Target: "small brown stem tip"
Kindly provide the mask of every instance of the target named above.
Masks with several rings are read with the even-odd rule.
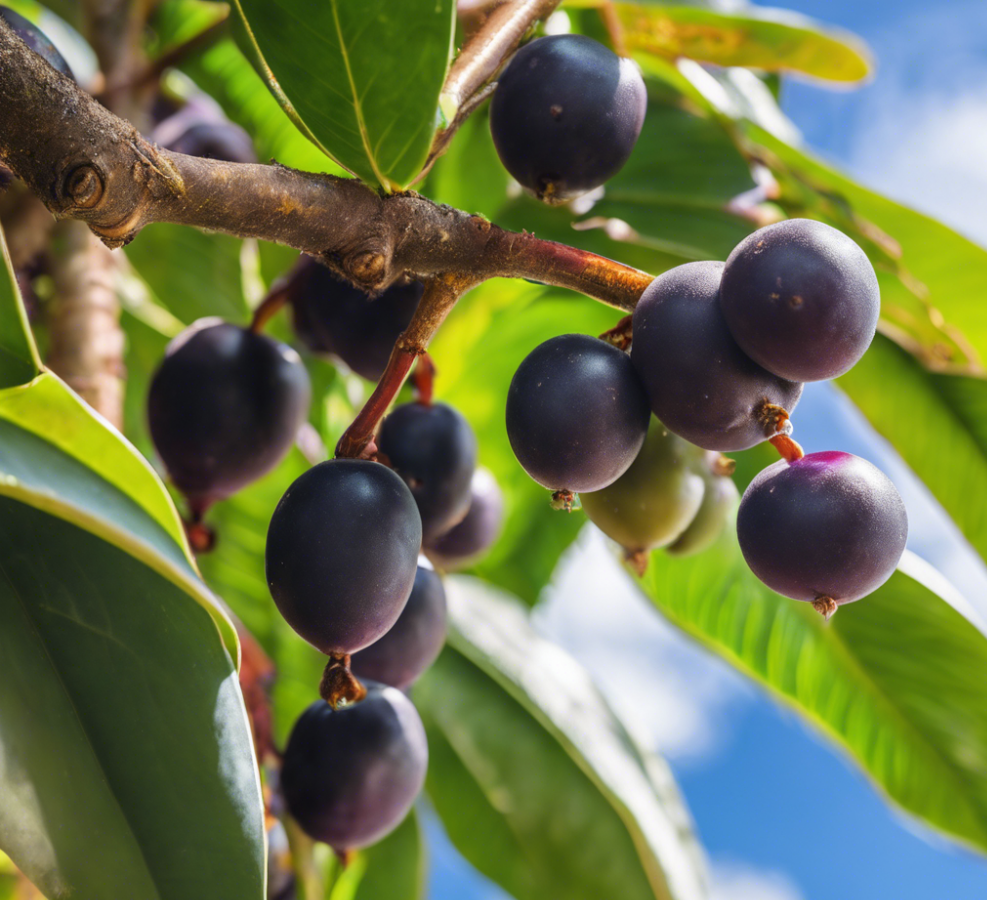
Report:
[[[824,619],[828,621],[838,610],[838,605],[835,600],[827,596],[821,596],[812,602],[813,608],[822,615]]]
[[[650,557],[646,551],[642,550],[625,550],[625,561],[634,571],[639,578],[643,578],[647,571]]]
[[[581,508],[576,495],[571,491],[567,489],[563,489],[554,492],[551,501],[551,505],[553,509],[569,512]]]
[[[603,333],[599,336],[601,340],[611,344],[621,350],[626,350],[631,346],[632,338],[632,315],[627,315],[620,320],[615,327]]]
[[[783,459],[790,463],[803,458],[804,454],[802,447],[787,434],[779,434],[770,438],[770,442],[776,448]]]
[[[350,670],[351,658],[349,654],[330,654],[328,662],[324,670],[319,689],[320,695],[334,710],[343,705],[359,702],[366,696],[366,689]]]

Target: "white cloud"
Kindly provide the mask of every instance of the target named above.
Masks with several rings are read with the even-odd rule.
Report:
[[[849,155],[850,168],[866,183],[943,220],[975,240],[987,244],[987,220],[982,213],[987,203],[987,98],[987,7],[978,3],[948,3],[900,20],[875,41],[878,57],[878,80],[867,90]]]
[[[792,881],[780,872],[758,869],[744,863],[729,861],[714,862],[711,869],[710,900],[804,900],[804,895]]]
[[[724,745],[731,733],[730,724],[745,698],[753,696],[751,686],[730,668],[686,639],[657,615],[618,564],[611,545],[594,526],[588,525],[561,563],[552,584],[534,616],[539,628],[580,660],[588,668],[616,711],[642,742],[678,762],[688,764],[703,762]]]

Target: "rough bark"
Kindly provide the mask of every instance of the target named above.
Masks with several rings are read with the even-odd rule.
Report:
[[[195,158],[166,151],[146,141],[132,125],[117,117],[35,55],[0,20],[0,155],[57,217],[81,219],[110,247],[119,247],[133,239],[144,225],[160,220],[281,243],[316,256],[341,275],[369,292],[379,291],[405,273],[424,279],[467,272],[479,281],[493,277],[522,277],[579,291],[614,306],[630,311],[652,276],[578,249],[503,230],[479,217],[434,203],[412,192],[381,196],[356,180],[294,171],[278,165],[247,165]]]

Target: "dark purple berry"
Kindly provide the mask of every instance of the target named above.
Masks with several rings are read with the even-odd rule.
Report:
[[[494,143],[503,165],[518,182],[541,199],[551,202],[565,201],[600,186],[619,171],[628,160],[642,128],[647,104],[646,88],[637,65],[629,59],[619,57],[597,41],[581,35],[557,35],[534,40],[519,50],[500,76],[490,109],[490,127]]]
[[[504,505],[502,493],[493,475],[487,469],[479,468],[474,471],[471,483],[471,497],[469,509],[464,519],[447,532],[427,544],[428,556],[443,570],[455,570],[467,567],[484,555],[498,538],[503,522]]]
[[[383,423],[377,438],[377,446],[389,464],[408,485],[417,503],[422,521],[423,539],[427,541],[447,531],[465,516],[470,504],[470,485],[476,462],[477,442],[471,427],[462,415],[448,405],[437,403],[428,405],[412,402],[396,407]]]
[[[702,503],[693,520],[677,539],[665,548],[666,552],[674,556],[687,556],[697,554],[712,546],[723,531],[739,497],[738,489],[731,477],[714,474],[708,465],[704,464],[698,468],[705,484]]]
[[[239,163],[257,163],[257,157],[252,140],[245,130],[228,120],[217,122],[197,122],[186,129],[173,140],[166,145],[166,149],[187,155]]]
[[[421,522],[414,500],[406,485],[394,472],[379,463],[364,460],[336,459],[318,464],[299,477],[284,494],[273,513],[267,536],[266,567],[268,584],[279,611],[296,632],[326,654],[351,654],[382,637],[396,622],[407,601],[414,582],[421,542]]]
[[[31,50],[39,55],[58,71],[74,81],[75,77],[70,67],[62,55],[51,41],[36,25],[20,14],[5,6],[0,6],[0,15],[17,35]]]
[[[428,758],[425,730],[411,701],[396,688],[368,682],[366,697],[354,704],[335,709],[321,700],[308,707],[294,726],[286,748],[281,773],[281,785],[289,813],[309,836],[340,851],[357,849],[376,842],[398,826],[409,811],[423,784]]]
[[[687,527],[699,510],[704,494],[704,481],[692,468],[693,459],[703,452],[670,432],[657,419],[652,419],[646,441],[630,468],[612,484],[599,491],[580,494],[580,501],[590,520],[609,536],[631,553],[641,552],[665,545],[677,538]]]
[[[750,448],[770,436],[771,430],[766,417],[772,405],[791,413],[801,394],[803,385],[779,378],[754,363],[733,340],[719,307],[718,294],[723,262],[693,262],[672,269],[655,279],[642,295],[633,314],[633,340],[630,357],[647,390],[654,413],[668,429],[706,450],[734,451]]]
[[[351,669],[356,676],[400,688],[405,688],[414,682],[436,659],[445,641],[446,631],[446,597],[442,581],[438,574],[427,564],[419,564],[410,596],[404,609],[395,624],[379,639],[351,657]]]
[[[874,591],[891,576],[904,550],[907,533],[907,519],[904,504],[890,479],[868,461],[844,452],[812,453],[794,462],[779,461],[763,470],[749,485],[740,504],[736,529],[742,552],[753,573],[776,592],[797,600],[815,602],[828,597],[837,605],[852,602]]]
[[[314,352],[332,352],[355,372],[368,380],[378,381],[385,368],[396,340],[408,326],[423,292],[422,282],[412,281],[395,284],[374,298],[360,290],[339,280],[326,267],[307,259],[296,276],[290,293],[297,333]]]
[[[535,481],[552,490],[595,491],[612,483],[631,465],[644,442],[650,416],[646,393],[627,355],[604,341],[580,333],[554,337],[535,348],[523,361],[514,375],[508,392],[506,420],[508,437],[519,463]]]
[[[865,253],[852,239],[826,224],[808,219],[792,219],[765,227],[748,236],[731,252],[722,275],[720,304],[731,333],[745,353],[770,372],[793,381],[812,381],[833,378],[849,370],[862,356],[873,340],[880,311],[880,292],[874,269]]]
[[[187,496],[194,507],[204,508],[214,501],[230,495],[273,469],[288,451],[307,415],[310,399],[310,385],[307,373],[295,350],[248,329],[214,319],[202,319],[192,325],[173,340],[151,382],[148,398],[148,421],[153,442],[174,484]]]

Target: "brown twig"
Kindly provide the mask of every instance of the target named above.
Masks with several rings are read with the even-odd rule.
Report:
[[[423,356],[432,337],[460,297],[477,284],[477,280],[468,276],[448,275],[427,280],[423,295],[408,327],[396,342],[385,370],[371,396],[347,430],[343,433],[336,447],[336,457],[359,458],[370,443],[381,419],[402,386],[415,360]]]

